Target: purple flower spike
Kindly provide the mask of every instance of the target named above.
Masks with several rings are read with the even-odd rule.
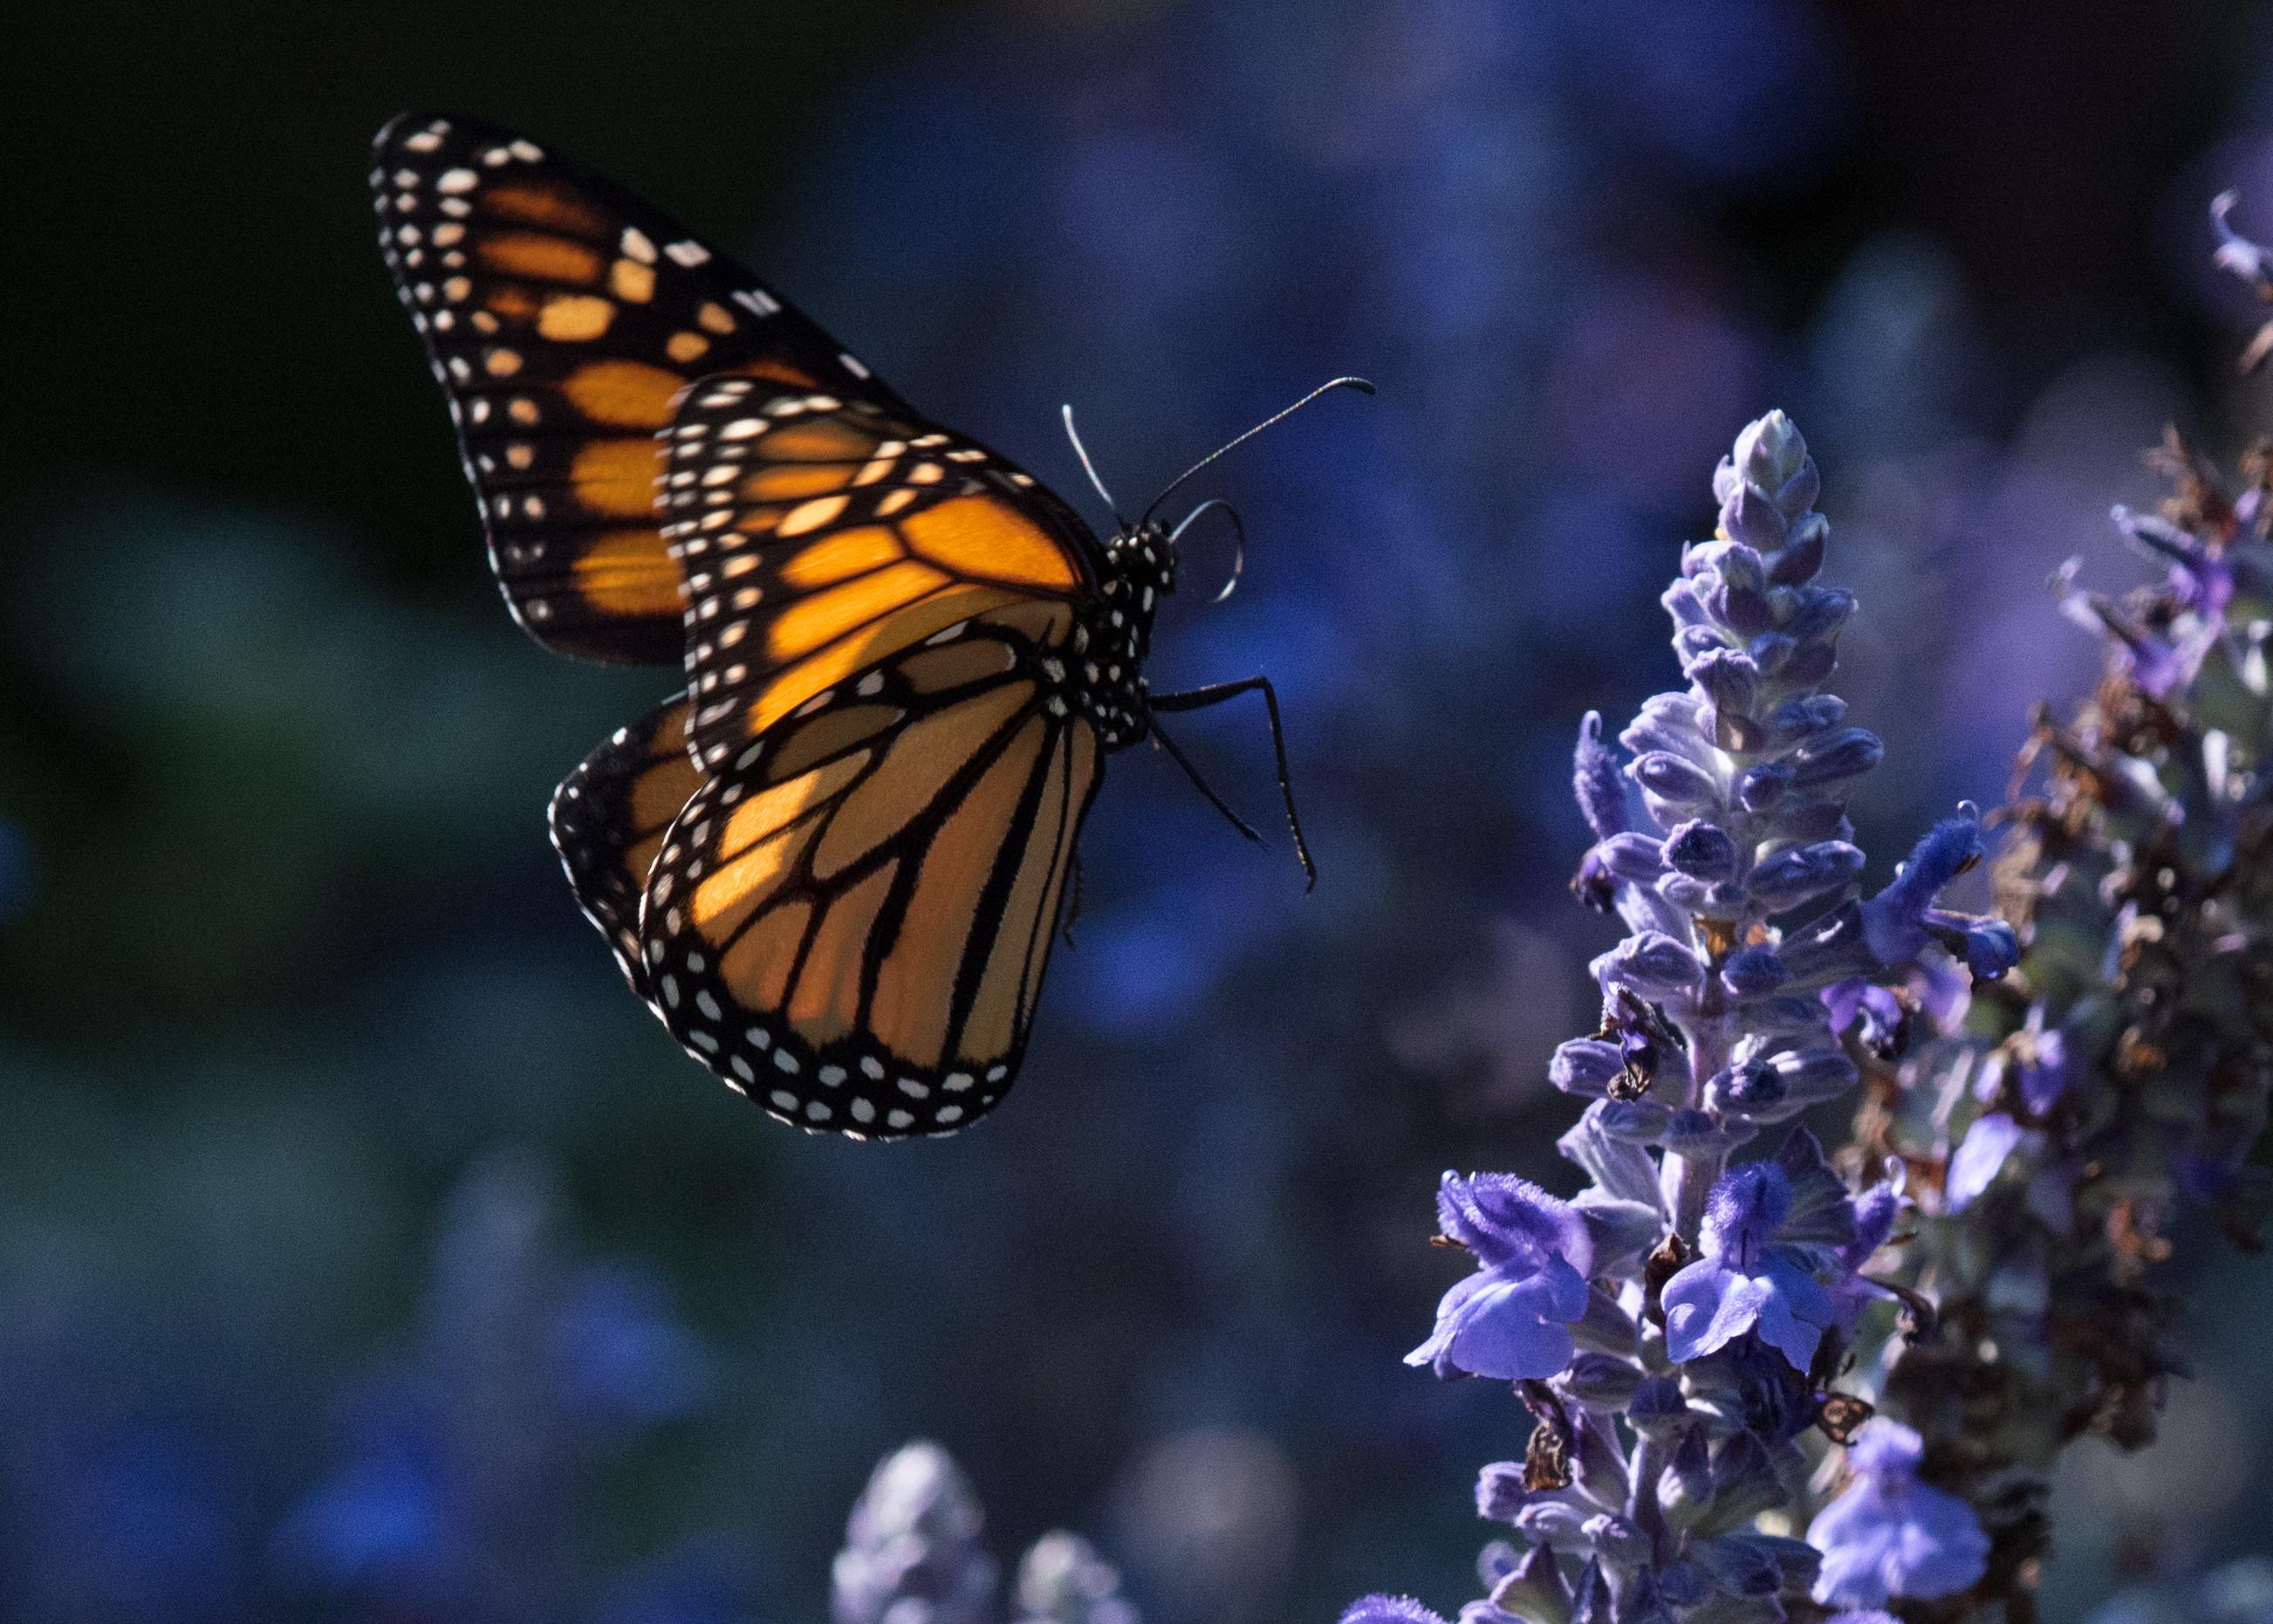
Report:
[[[1824,1554],[1812,1595],[1827,1605],[1875,1608],[1894,1598],[1931,1599],[1964,1590],[1984,1574],[1990,1543],[1969,1505],[1953,1495],[1917,1480],[1923,1447],[1918,1432],[1883,1417],[1866,1422],[1848,1453],[1855,1479],[1845,1493],[1814,1518],[1807,1540]]]
[[[1414,1598],[1376,1593],[1362,1597],[1349,1605],[1340,1616],[1339,1624],[1446,1624],[1445,1619]]]
[[[1438,1204],[1442,1233],[1470,1250],[1482,1267],[1444,1294],[1431,1337],[1406,1357],[1408,1365],[1431,1366],[1441,1378],[1459,1372],[1507,1380],[1545,1379],[1567,1368],[1576,1350],[1567,1326],[1585,1315],[1589,1299],[1583,1270],[1591,1265],[1591,1246],[1582,1221],[1572,1207],[1524,1180],[1504,1175],[1480,1175],[1466,1180],[1448,1172],[1441,1180]]]
[[[1706,1255],[1676,1273],[1662,1289],[1667,1354],[1683,1363],[1714,1353],[1744,1334],[1755,1331],[1800,1372],[1808,1369],[1825,1330],[1834,1322],[1833,1297],[1772,1237],[1791,1206],[1791,1186],[1782,1169],[1771,1162],[1741,1163],[1716,1182],[1709,1196],[1700,1237]]]

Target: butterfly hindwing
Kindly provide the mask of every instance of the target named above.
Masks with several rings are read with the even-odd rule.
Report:
[[[1065,605],[1026,603],[981,613],[944,639],[919,643],[768,731],[734,765],[698,789],[663,843],[643,902],[640,930],[649,997],[688,1053],[780,1118],[803,1127],[881,1138],[951,1132],[992,1108],[1009,1087],[1024,1046],[1078,831],[1102,773],[1099,738],[1088,721],[1055,705],[1039,663],[1061,654],[1074,618]]]
[[[616,733],[592,752],[556,790],[550,808],[551,836],[581,910],[607,940],[634,991],[649,996],[641,961],[638,930],[640,901],[665,833],[702,782],[686,750],[686,726],[690,706],[680,694]]]
[[[901,410],[745,377],[707,380],[686,396],[671,429],[661,508],[689,597],[686,663],[695,708],[692,732],[697,759],[715,770],[799,707],[906,648],[977,614],[1020,604],[1069,604],[1094,597],[1098,547],[1092,534],[1057,498],[995,453]]]
[[[661,458],[656,440],[679,393],[698,376],[739,371],[800,390],[827,389],[904,411],[898,398],[754,276],[646,204],[506,130],[456,116],[404,115],[377,138],[372,174],[383,252],[449,401],[487,533],[491,565],[517,622],[555,651],[623,663],[679,663],[684,653],[681,578],[658,533],[652,500]]]

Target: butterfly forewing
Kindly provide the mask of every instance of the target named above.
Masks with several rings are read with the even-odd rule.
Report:
[[[778,1116],[803,1127],[883,1138],[952,1132],[991,1109],[1009,1087],[1025,1043],[1080,823],[1100,778],[1100,746],[1090,723],[1054,708],[1039,665],[1069,636],[1073,615],[1065,605],[1026,603],[981,613],[949,635],[904,648],[853,687],[772,727],[735,763],[697,792],[665,838],[643,899],[641,930],[648,996],[689,1053]]]
[[[678,663],[684,651],[680,575],[661,541],[652,503],[661,456],[654,436],[668,424],[675,396],[698,376],[738,370],[802,392],[825,388],[904,411],[896,396],[752,275],[649,206],[511,132],[462,117],[405,115],[379,134],[372,174],[383,252],[447,396],[487,532],[491,564],[517,622],[554,650],[620,663]]]
[[[641,899],[665,833],[702,782],[687,752],[685,729],[690,707],[681,694],[616,733],[592,752],[556,790],[549,810],[552,839],[579,906],[608,942],[634,992],[649,996],[637,936]]]
[[[1092,597],[1097,543],[1083,523],[1029,476],[984,447],[902,410],[820,391],[787,390],[766,380],[709,379],[689,393],[672,426],[662,505],[689,598],[686,645],[695,755],[709,769],[722,767],[775,724],[904,649],[975,615],[1023,603],[1070,603]]]

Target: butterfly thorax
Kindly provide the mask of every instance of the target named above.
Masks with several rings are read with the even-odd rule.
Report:
[[[1160,596],[1173,590],[1175,559],[1164,526],[1149,523],[1114,536],[1106,545],[1099,597],[1077,621],[1072,644],[1074,663],[1063,674],[1067,702],[1074,710],[1092,719],[1107,750],[1124,748],[1143,740],[1149,726],[1142,668]]]

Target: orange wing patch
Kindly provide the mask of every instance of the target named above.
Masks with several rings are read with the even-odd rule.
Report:
[[[661,505],[690,600],[688,669],[699,703],[693,730],[697,759],[715,769],[755,736],[844,680],[979,615],[1035,606],[1042,621],[1028,634],[1045,647],[1061,643],[1071,630],[1070,606],[1091,592],[1096,541],[1076,519],[1038,498],[1030,480],[983,448],[912,420],[825,394],[770,399],[761,383],[735,377],[709,380],[682,401],[670,433]]]
[[[1081,582],[1062,547],[1018,509],[993,494],[956,497],[907,515],[898,527],[916,553],[955,573],[966,576],[1053,590],[1072,590]]]

